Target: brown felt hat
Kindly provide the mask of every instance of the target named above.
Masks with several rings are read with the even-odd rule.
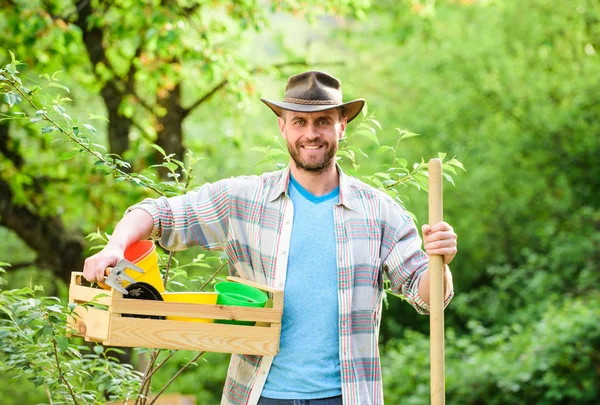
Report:
[[[283,102],[278,102],[272,101],[261,98],[264,103],[272,109],[277,116],[281,116],[281,111],[286,110],[298,112],[314,112],[327,110],[342,107],[344,108],[344,114],[349,122],[359,114],[365,103],[364,99],[358,99],[343,103],[342,98],[341,84],[340,80],[328,74],[317,71],[310,71],[289,77],[286,87]]]

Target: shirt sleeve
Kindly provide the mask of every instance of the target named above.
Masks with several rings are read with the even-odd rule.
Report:
[[[212,183],[206,183],[198,189],[177,197],[152,199],[147,199],[128,208],[125,214],[134,209],[143,209],[153,217],[153,226],[150,238],[158,241],[165,249],[177,251],[186,249],[191,246],[199,245],[207,249],[215,250],[224,249],[226,245],[229,221],[229,209],[231,182],[227,179]]]
[[[383,267],[386,275],[390,282],[392,291],[397,294],[402,294],[411,305],[421,314],[429,314],[429,305],[420,297],[418,287],[424,272],[428,269],[428,255],[421,249],[422,241],[412,220],[406,213],[402,218],[402,224],[399,225],[393,240],[394,243],[388,255],[383,262]],[[445,308],[453,297],[453,290],[443,304]]]

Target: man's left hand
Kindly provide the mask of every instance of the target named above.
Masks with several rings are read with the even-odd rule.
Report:
[[[449,264],[457,253],[457,236],[454,232],[453,228],[446,222],[440,222],[432,226],[426,224],[422,226],[422,230],[425,250],[428,255],[442,255],[444,258],[444,263]]]

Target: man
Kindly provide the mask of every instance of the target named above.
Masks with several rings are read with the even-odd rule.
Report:
[[[335,161],[335,153],[348,123],[359,114],[364,104],[362,99],[343,103],[340,80],[324,73],[312,71],[289,77],[283,102],[261,100],[277,114],[280,133],[286,141],[291,160],[287,169],[262,175],[225,179],[175,198],[147,199],[129,209],[117,226],[107,246],[85,262],[84,275],[90,281],[102,279],[104,269],[120,260],[126,247],[137,240],[148,238],[159,239],[161,246],[171,250],[181,250],[195,244],[210,249],[224,249],[229,257],[231,274],[285,290],[280,353],[274,357],[232,355],[222,401],[226,405],[342,405],[383,404],[378,342],[384,274],[388,277],[394,290],[402,293],[419,312],[427,314],[429,299],[428,257],[421,249],[421,240],[409,215],[387,195],[343,173]],[[426,253],[443,255],[447,265],[456,253],[456,235],[447,223],[422,226]],[[445,276],[446,305],[453,293],[451,273],[446,265]]]

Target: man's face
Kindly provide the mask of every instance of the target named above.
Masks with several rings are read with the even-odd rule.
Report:
[[[286,142],[292,160],[298,169],[314,173],[320,173],[335,163],[335,156],[339,141],[343,136],[347,121],[346,117],[341,117],[339,110],[334,109],[325,111],[306,113],[287,111],[283,111],[281,116],[278,120],[281,133]]]

